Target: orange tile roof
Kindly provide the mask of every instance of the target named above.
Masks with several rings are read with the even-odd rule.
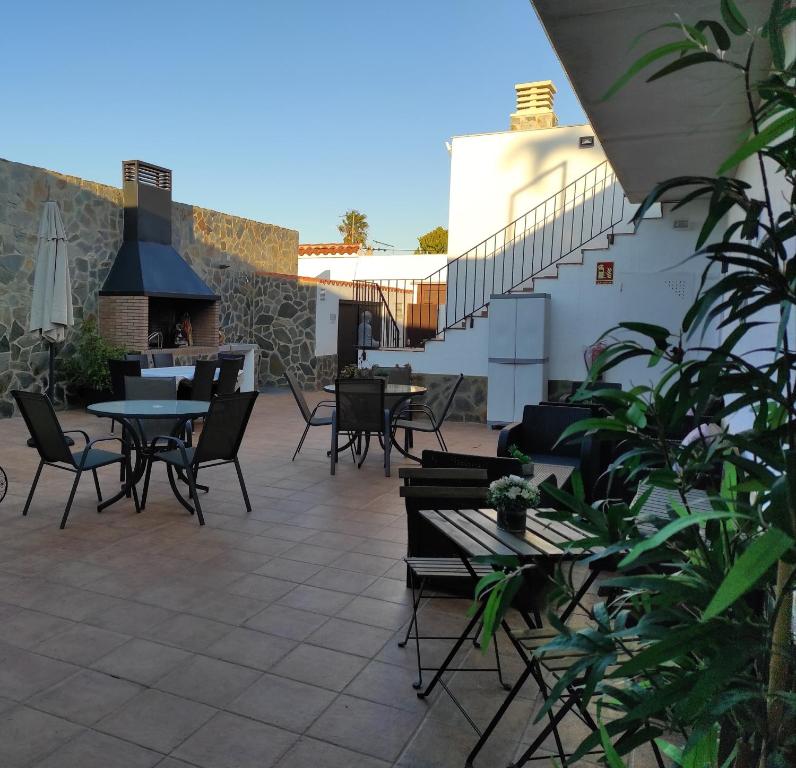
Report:
[[[322,243],[318,244],[299,244],[298,249],[299,255],[352,255],[357,253],[360,249],[360,245],[356,244],[330,243]]]

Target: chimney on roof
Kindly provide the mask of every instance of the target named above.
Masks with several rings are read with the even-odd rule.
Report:
[[[516,96],[516,111],[510,115],[510,130],[531,130],[554,127],[558,125],[558,119],[553,110],[553,102],[556,89],[551,80],[515,84]]]

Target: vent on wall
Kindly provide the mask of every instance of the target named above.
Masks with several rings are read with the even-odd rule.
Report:
[[[137,160],[123,162],[123,181],[137,182],[162,189],[171,191],[172,186],[172,174],[171,170]]]
[[[579,148],[593,148],[595,145],[595,140],[593,135],[591,136],[583,136],[579,137]]]
[[[668,287],[677,297],[685,297],[687,290],[687,281],[682,279],[668,279],[664,281],[664,285]]]

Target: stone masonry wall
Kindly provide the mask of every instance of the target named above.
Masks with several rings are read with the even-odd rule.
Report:
[[[47,384],[47,348],[36,335],[27,332],[37,233],[44,200],[51,199],[59,203],[67,233],[76,327],[59,353],[59,361],[71,354],[73,337],[85,318],[96,317],[98,294],[122,241],[123,215],[121,189],[0,159],[0,417],[13,413],[10,389],[42,390]],[[294,368],[305,386],[315,384],[315,286],[304,286],[295,276],[297,269],[298,235],[297,231],[176,202],[172,206],[173,245],[205,281],[221,296],[221,329],[228,343],[259,343],[262,349],[259,383],[277,383],[286,364]],[[56,402],[63,401],[63,383],[56,386]]]
[[[487,396],[487,378],[478,376],[465,376],[457,392],[447,418],[453,421],[462,421],[486,423]],[[413,372],[410,377],[413,384],[428,387],[428,392],[424,400],[433,408],[443,407],[451,387],[459,376],[450,374],[430,374]]]

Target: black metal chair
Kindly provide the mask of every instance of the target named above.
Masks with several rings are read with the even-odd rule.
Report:
[[[153,461],[166,462],[172,488],[176,491],[172,473],[176,469],[185,473],[194,507],[192,507],[177,493],[177,499],[193,514],[195,510],[200,526],[205,523],[197,491],[196,477],[199,469],[233,463],[235,467],[247,512],[251,512],[251,506],[238,459],[238,453],[258,392],[247,392],[224,395],[219,395],[212,400],[197,445],[193,448],[180,438],[170,435],[161,435],[152,440],[150,445],[141,504],[141,508],[145,508]],[[158,446],[159,441],[165,442],[165,446]]]
[[[412,590],[412,618],[402,640],[397,644],[404,648],[411,638],[415,643],[418,678],[412,685],[416,690],[423,687],[423,671],[437,671],[437,667],[424,666],[421,654],[421,640],[456,640],[459,636],[421,634],[419,612],[422,602],[437,599],[464,599],[471,602],[477,580],[493,571],[492,565],[478,563],[471,559],[462,559],[450,540],[438,535],[433,541],[426,539],[423,553],[413,552],[411,542],[405,560],[407,567],[407,584]],[[481,508],[485,506],[489,480],[486,468],[445,468],[431,469],[401,467],[398,472],[404,483],[399,494],[405,499],[408,525],[412,519],[419,520],[421,510]],[[507,688],[502,676],[499,650],[496,642],[494,648],[496,664],[494,668],[460,669],[456,671],[496,671],[501,684]],[[479,627],[469,640],[478,647]]]
[[[75,477],[60,524],[61,530],[65,527],[83,471],[92,471],[98,501],[103,501],[96,469],[121,462],[125,467],[131,473],[129,454],[124,451],[118,453],[95,448],[96,443],[115,441],[123,444],[121,439],[116,437],[102,437],[91,440],[84,430],[62,430],[51,402],[46,395],[31,392],[13,391],[13,395],[40,456],[40,461],[23,510],[23,517],[27,514],[42,471],[45,465],[75,473]],[[71,433],[80,433],[85,441],[84,449],[74,452],[69,450],[65,435]],[[140,511],[137,492],[133,486],[132,492],[136,510]]]
[[[192,400],[203,401],[210,401],[213,396],[213,389],[218,362],[215,360],[198,360],[195,364],[195,369],[190,392]]]
[[[336,383],[336,403],[332,421],[331,456],[331,475],[335,474],[338,452],[338,436],[340,432],[347,433],[352,440],[361,435],[365,437],[364,450],[357,465],[360,469],[367,454],[371,435],[377,435],[383,444],[385,476],[390,476],[391,427],[390,423],[391,413],[385,405],[385,380],[380,378],[337,378]]]
[[[388,384],[411,385],[411,374],[412,370],[410,365],[380,366],[372,366],[371,372],[374,377],[385,378]]]
[[[216,393],[225,395],[234,393],[237,389],[239,374],[243,368],[244,362],[244,356],[228,354],[218,356],[219,375],[216,387]]]
[[[317,416],[316,413],[321,407],[335,408],[335,401],[327,400],[321,401],[311,410],[298,383],[289,371],[284,372],[285,377],[305,422],[305,428],[291,460],[294,460],[300,451],[310,428],[314,426],[330,426],[332,423],[332,416]]]
[[[141,377],[141,366],[140,359],[126,359],[118,360],[113,359],[108,361],[111,383],[111,389],[115,400],[122,400],[126,399],[125,388],[125,379],[128,377]]]
[[[437,398],[430,403],[413,403],[402,409],[393,422],[393,435],[399,429],[404,429],[407,433],[420,432],[433,433],[437,438],[440,448],[444,451],[448,451],[442,432],[442,426],[449,412],[456,394],[465,376],[461,373],[457,380],[450,385],[447,395],[443,398]],[[408,457],[419,460],[404,450]]]
[[[124,360],[139,360],[141,369],[150,369],[150,359],[148,353],[126,353]]]
[[[172,367],[175,365],[173,353],[169,352],[153,352],[152,355],[153,368]]]
[[[176,400],[176,377],[126,377],[124,385],[127,400]],[[146,452],[149,445],[154,438],[165,433],[171,434],[177,423],[174,419],[141,419],[136,422],[137,430],[137,435],[141,442],[143,451]]]
[[[140,359],[125,359],[119,360],[113,359],[108,361],[111,383],[111,388],[114,400],[122,400],[126,399],[125,388],[125,377],[141,377],[141,366]],[[111,420],[111,432],[114,431],[116,422],[115,420]]]

